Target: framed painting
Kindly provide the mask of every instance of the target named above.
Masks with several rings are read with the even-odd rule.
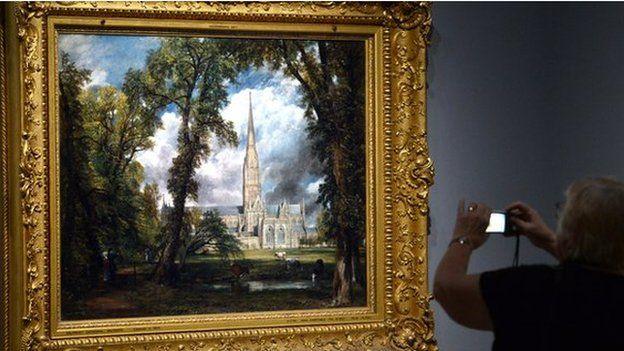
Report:
[[[425,98],[426,49],[431,22],[429,3],[240,2],[31,2],[2,4],[2,208],[2,350],[337,350],[436,349],[427,283],[428,190],[433,183],[433,167],[427,150]]]

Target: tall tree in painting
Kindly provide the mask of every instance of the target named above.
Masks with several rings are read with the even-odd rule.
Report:
[[[274,70],[281,71],[299,81],[308,122],[308,129],[315,155],[323,165],[324,182],[320,187],[319,200],[327,211],[326,224],[329,229],[327,235],[335,240],[337,247],[337,261],[333,284],[335,305],[349,305],[353,300],[354,281],[365,285],[364,270],[360,263],[360,252],[365,232],[365,207],[364,80],[365,73],[364,58],[364,45],[360,42],[281,40],[252,41],[223,43],[225,50],[236,56],[241,69],[250,64],[260,67],[267,64]]]
[[[61,203],[61,226],[63,233],[61,237],[63,250],[61,250],[63,295],[80,295],[96,284],[101,270],[101,256],[100,244],[96,235],[98,220],[94,189],[91,178],[93,173],[89,167],[87,142],[83,125],[83,108],[78,98],[84,85],[89,81],[90,71],[78,68],[66,53],[61,52],[59,61],[60,143],[63,151],[60,155],[60,161],[63,166],[60,170]],[[73,284],[83,278],[86,284]]]
[[[140,190],[143,179],[143,170],[141,165],[136,159],[136,154],[153,146],[151,138],[160,122],[154,114],[144,113],[143,109],[135,107],[138,101],[131,101],[125,93],[111,86],[90,89],[82,93],[80,98],[83,109],[84,126],[88,143],[90,164],[96,175],[95,179],[98,187],[98,209],[100,216],[99,238],[106,249],[113,248],[124,253],[126,258],[136,258],[140,248],[140,215],[143,197]]]
[[[279,43],[279,47],[286,73],[294,77],[300,82],[306,105],[310,136],[313,142],[313,150],[323,165],[324,183],[319,187],[320,195],[319,200],[328,210],[329,236],[335,239],[337,247],[337,261],[334,273],[333,290],[334,302],[338,305],[348,305],[354,300],[353,283],[358,282],[365,286],[365,279],[360,261],[360,251],[365,232],[365,206],[364,91],[364,47],[361,42],[345,42],[319,41],[307,46],[297,41]]]
[[[141,192],[140,185],[143,180],[143,168],[136,160],[137,153],[152,146],[151,138],[159,122],[155,114],[148,111],[134,100],[129,100],[126,93],[111,86],[99,87],[88,87],[90,71],[78,68],[65,53],[61,53],[59,75],[60,122],[61,160],[61,193],[62,263],[63,295],[75,295],[84,293],[97,284],[101,276],[103,264],[102,257],[104,251],[113,248],[128,258],[138,257],[139,248],[145,246],[140,215],[150,188],[145,187],[145,193]],[[87,278],[88,284],[74,284],[78,280]],[[132,89],[122,89],[132,94]]]
[[[225,121],[219,113],[227,101],[226,81],[233,81],[236,77],[235,67],[230,58],[221,51],[214,40],[198,38],[167,38],[162,40],[161,46],[148,55],[145,71],[130,71],[126,77],[128,86],[137,86],[141,92],[138,96],[147,108],[153,110],[161,110],[168,107],[174,107],[181,120],[177,139],[178,145],[178,154],[173,161],[173,165],[170,169],[167,187],[173,198],[173,208],[167,219],[168,231],[165,237],[165,243],[156,272],[156,278],[161,283],[175,286],[178,275],[178,268],[175,260],[180,249],[181,233],[184,223],[186,199],[197,199],[198,183],[194,177],[202,159],[208,156],[211,150],[211,140],[216,139],[221,145],[237,145],[238,139],[231,122]]]

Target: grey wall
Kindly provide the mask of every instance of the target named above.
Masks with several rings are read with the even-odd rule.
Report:
[[[433,272],[445,250],[453,228],[456,204],[459,198],[486,202],[498,210],[513,200],[522,200],[532,205],[541,212],[549,224],[554,225],[554,204],[563,199],[563,191],[571,180],[588,175],[615,175],[624,180],[624,164],[621,160],[624,146],[624,5],[591,6],[584,4],[470,4],[436,3],[432,9],[435,28],[429,57],[428,124],[431,152],[436,168],[435,184],[431,194],[430,265]],[[435,303],[436,332],[441,350],[487,350],[491,348],[492,334],[463,328],[451,321]],[[493,237],[473,255],[469,271],[476,272],[510,266],[513,256],[513,239]],[[555,263],[548,255],[532,247],[528,241],[521,241],[521,263]]]
[[[624,180],[624,8],[623,4],[614,4],[597,6],[584,4],[567,8],[559,17],[556,35],[559,39],[557,49],[556,64],[552,67],[557,74],[557,84],[551,104],[558,122],[553,132],[559,142],[552,146],[563,162],[558,163],[560,173],[559,182],[563,185],[577,178],[592,175],[612,175]]]

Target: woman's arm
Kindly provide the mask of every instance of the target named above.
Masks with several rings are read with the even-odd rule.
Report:
[[[451,243],[437,268],[434,280],[434,295],[436,299],[453,320],[460,324],[470,328],[482,330],[492,330],[492,324],[488,310],[481,293],[479,283],[480,275],[471,275],[467,274],[468,265],[472,251],[482,245],[488,239],[484,229],[488,226],[491,209],[483,204],[471,204],[466,212],[464,208],[464,201],[461,200],[458,207],[456,224]]]

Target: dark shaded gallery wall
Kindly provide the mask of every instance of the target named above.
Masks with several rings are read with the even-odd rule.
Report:
[[[431,152],[436,168],[435,184],[431,194],[431,219],[430,254],[431,276],[445,250],[453,228],[456,204],[459,198],[486,202],[498,210],[514,200],[522,200],[536,207],[552,226],[555,222],[555,203],[563,199],[563,192],[570,181],[584,176],[609,175],[624,179],[624,26],[624,5],[602,4],[435,3],[433,9],[434,31],[429,56],[428,124]],[[441,351],[490,350],[493,337],[491,333],[474,331],[458,326],[434,303],[437,336]],[[493,236],[485,245],[473,254],[470,271],[477,272],[510,266],[513,256],[514,240]],[[521,244],[521,264],[554,263],[553,259],[523,240]]]

